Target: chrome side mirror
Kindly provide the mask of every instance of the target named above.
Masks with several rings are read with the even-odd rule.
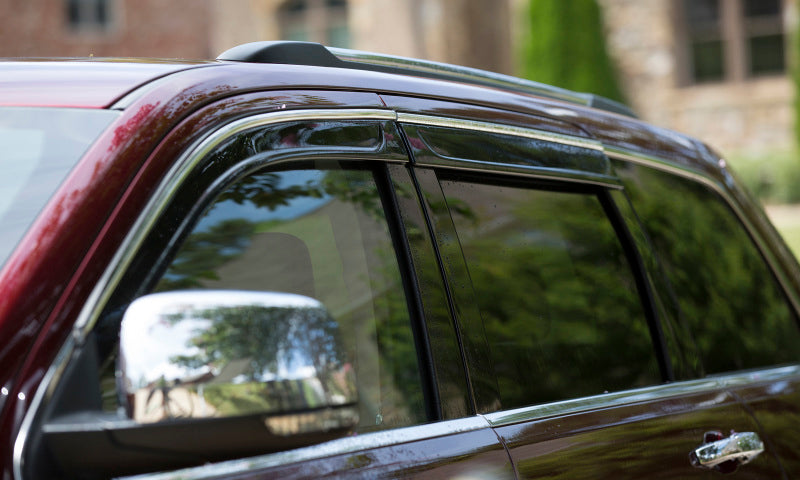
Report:
[[[121,395],[129,417],[139,424],[163,423],[176,419],[223,418],[258,416],[271,434],[283,436],[351,429],[358,423],[357,392],[354,372],[339,341],[338,326],[319,301],[299,295],[269,292],[227,291],[177,291],[147,295],[135,300],[124,314],[120,334],[120,350],[117,376]]]

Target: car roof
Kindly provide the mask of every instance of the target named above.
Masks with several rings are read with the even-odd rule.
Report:
[[[142,85],[171,73],[208,64],[210,62],[189,62],[173,60],[88,59],[10,59],[0,61],[0,106],[45,106],[95,108],[107,108],[124,95]]]
[[[481,79],[460,78],[449,75],[429,75],[416,66],[387,69],[334,63],[312,57],[310,62],[295,57],[266,61],[256,58],[236,58],[230,51],[211,61],[196,61],[112,58],[0,60],[0,106],[42,106],[127,109],[141,100],[154,105],[178,101],[184,109],[197,102],[202,104],[227,96],[259,90],[329,90],[373,93],[379,95],[383,108],[414,113],[443,114],[471,119],[475,112],[469,109],[485,107],[551,119],[569,126],[570,133],[593,138],[612,148],[617,146],[693,168],[708,169],[707,161],[697,158],[705,155],[697,150],[702,144],[691,138],[644,122],[616,109],[595,104],[593,96],[566,98],[568,91],[545,85],[534,85],[530,92],[525,84],[521,90],[503,80],[497,84],[492,77],[488,85]],[[392,103],[391,99],[400,97],[430,101],[426,111],[421,111],[419,102],[409,106]],[[463,105],[464,109],[436,105],[437,101]],[[175,78],[173,82],[154,82],[163,77]]]

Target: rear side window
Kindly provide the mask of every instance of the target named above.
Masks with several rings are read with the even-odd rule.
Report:
[[[661,293],[677,303],[685,333],[686,348],[697,351],[700,357],[699,373],[711,374],[797,361],[800,338],[797,320],[774,276],[743,226],[722,198],[702,185],[686,179],[641,166],[618,164],[617,171],[626,183],[626,189],[660,260],[673,291]]]
[[[442,180],[441,184],[461,244],[479,308],[504,410],[505,409],[659,383],[660,377],[646,319],[633,275],[618,237],[606,214],[598,193],[535,189],[520,185],[501,185],[458,180]]]

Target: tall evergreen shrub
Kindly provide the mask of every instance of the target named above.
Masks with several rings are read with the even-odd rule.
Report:
[[[618,84],[613,64],[607,52],[600,8],[595,0],[529,0],[529,32],[523,46],[520,74],[528,79],[576,91],[592,93],[622,102],[626,101]]]

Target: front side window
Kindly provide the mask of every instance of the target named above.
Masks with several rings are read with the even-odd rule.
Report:
[[[420,424],[436,418],[424,357],[422,329],[407,297],[411,268],[397,252],[405,250],[386,162],[405,158],[389,123],[337,119],[272,123],[228,136],[224,129],[218,148],[202,157],[188,157],[185,171],[164,182],[127,241],[132,242],[110,280],[82,347],[74,352],[40,422],[28,453],[33,478],[100,476],[107,477],[164,470],[305,447],[361,433]],[[93,441],[99,447],[74,455],[74,446]],[[92,413],[76,421],[67,419],[76,408]]]
[[[518,185],[488,184],[466,179],[451,178],[440,181],[463,251],[479,308],[498,385],[502,408],[506,409],[659,383],[660,376],[646,319],[633,275],[618,237],[605,212],[598,193],[548,189],[533,189]]]
[[[626,189],[660,260],[673,291],[661,293],[677,303],[687,332],[687,347],[699,352],[702,364],[694,367],[700,373],[711,374],[792,362],[796,362],[800,338],[796,318],[775,278],[745,229],[728,206],[719,196],[700,184],[649,168],[627,164],[618,164],[617,171],[626,183]]]
[[[312,298],[321,302],[336,322],[357,378],[361,431],[410,425],[426,420],[415,347],[397,259],[372,171],[335,168],[323,170],[311,169],[284,171],[267,171],[251,175],[230,186],[216,199],[184,242],[156,286],[155,291],[194,289],[235,290],[290,293]]]

